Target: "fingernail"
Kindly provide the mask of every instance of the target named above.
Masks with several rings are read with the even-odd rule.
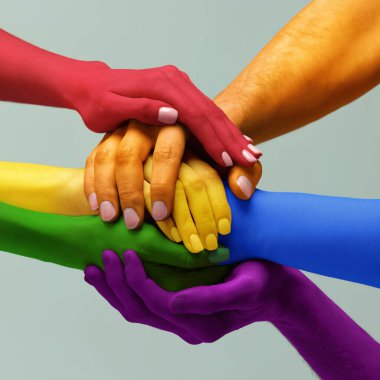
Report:
[[[259,156],[262,156],[262,151],[255,147],[254,145],[250,144],[249,143],[248,147],[253,153]]]
[[[96,210],[98,209],[98,203],[96,195],[96,193],[94,192],[90,194],[88,199],[89,201],[90,206],[91,210],[95,211]]]
[[[161,107],[159,110],[158,117],[158,121],[162,123],[171,125],[176,123],[178,116],[178,112],[176,109],[167,107]]]
[[[204,248],[198,235],[194,234],[193,233],[190,237],[190,242],[192,247],[195,252],[199,252],[203,250]]]
[[[211,263],[215,264],[224,262],[228,260],[230,256],[230,251],[228,248],[224,247],[220,247],[216,250],[208,253],[208,261]]]
[[[125,208],[123,212],[125,224],[128,229],[135,229],[139,223],[139,218],[136,212],[133,208]]]
[[[217,239],[215,235],[214,234],[210,234],[206,236],[205,241],[206,249],[209,250],[216,250],[218,247]]]
[[[242,154],[247,161],[253,163],[257,161],[257,160],[252,154],[247,151],[248,150],[243,149],[242,152]]]
[[[220,234],[225,235],[229,234],[231,231],[231,225],[230,221],[226,218],[222,218],[218,223],[218,230]]]
[[[233,162],[231,158],[228,153],[224,151],[222,154],[222,159],[226,166],[229,167],[233,165]]]
[[[182,240],[179,233],[178,229],[175,227],[173,227],[170,231],[170,233],[172,237],[175,242],[180,242]]]
[[[116,213],[116,212],[111,202],[107,201],[105,201],[101,203],[100,208],[100,214],[102,219],[107,222],[108,221],[112,220],[115,217]]]
[[[245,196],[248,198],[251,196],[252,192],[252,184],[247,177],[243,176],[239,176],[236,182],[239,187]]]
[[[253,141],[249,136],[245,135],[243,135],[244,137],[247,141],[252,142]]]
[[[152,215],[154,219],[159,221],[160,220],[164,219],[167,215],[167,208],[164,202],[160,201],[155,201],[153,204],[152,211]]]

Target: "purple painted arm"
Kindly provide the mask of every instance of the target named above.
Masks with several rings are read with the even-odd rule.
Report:
[[[247,261],[237,266],[223,284],[190,288],[177,293],[165,291],[147,277],[138,256],[132,251],[124,252],[124,267],[117,255],[111,251],[105,251],[103,257],[105,273],[93,265],[85,269],[85,279],[115,308],[130,322],[145,324],[174,333],[189,343],[194,344],[205,342],[212,342],[231,332],[254,322],[269,321],[285,336],[322,379],[378,379],[380,372],[380,345],[352,320],[300,271],[264,261]]]

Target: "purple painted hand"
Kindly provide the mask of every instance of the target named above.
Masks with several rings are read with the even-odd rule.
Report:
[[[145,324],[174,333],[189,343],[196,344],[215,341],[230,332],[257,321],[268,321],[280,314],[281,306],[278,299],[284,288],[283,283],[286,277],[282,274],[287,270],[279,265],[257,261],[251,261],[243,263],[237,266],[223,284],[196,287],[175,293],[165,291],[147,277],[141,262],[136,253],[132,251],[125,251],[124,256],[125,268],[118,257],[113,251],[104,251],[103,258],[105,273],[93,265],[85,269],[85,280],[91,285],[115,308],[121,313],[127,321]]]
[[[105,272],[94,266],[85,269],[85,280],[94,287],[100,294],[130,322],[145,324],[174,333],[189,343],[194,344],[205,342],[212,342],[230,332],[257,321],[269,321],[282,333],[322,379],[377,379],[380,372],[380,345],[373,339],[351,319],[300,271],[264,261],[248,261],[237,266],[223,284],[190,288],[176,293],[165,291],[147,277],[140,260],[135,252],[127,250],[124,254],[125,268],[114,251],[104,251],[103,258]]]

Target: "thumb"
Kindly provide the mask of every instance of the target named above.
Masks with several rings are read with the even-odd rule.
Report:
[[[146,124],[157,125],[170,125],[176,123],[178,116],[178,111],[168,104],[157,100],[145,98],[130,98],[114,94],[110,94],[112,95],[108,98],[109,110],[113,115],[110,117],[118,119],[120,123],[130,119],[134,119]]]
[[[228,180],[229,186],[234,195],[238,198],[243,200],[247,200],[251,198],[262,175],[262,166],[259,160],[252,167],[246,168],[248,167],[235,166],[231,169],[228,176]]]

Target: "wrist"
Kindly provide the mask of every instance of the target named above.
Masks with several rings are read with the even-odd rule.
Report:
[[[246,123],[247,115],[246,108],[246,100],[241,94],[237,93],[233,93],[227,88],[221,92],[214,98],[214,102],[241,131]]]
[[[59,181],[60,185],[56,192],[57,196],[56,213],[73,216],[84,215],[94,215],[98,213],[91,210],[88,202],[85,196],[84,189],[84,169],[68,168],[62,169],[59,173]]]
[[[223,110],[228,117],[242,132],[244,134],[252,138],[255,143],[260,143],[267,140],[262,134],[263,125],[270,124],[273,118],[270,110],[268,106],[271,102],[265,100],[259,89],[255,89],[249,88],[249,94],[243,85],[232,83],[225,89],[215,97],[214,101],[217,106]]]
[[[276,276],[277,281],[274,289],[271,289],[270,294],[272,295],[271,304],[273,305],[271,314],[268,321],[278,328],[282,326],[289,326],[298,325],[301,320],[301,326],[305,320],[305,310],[309,310],[309,305],[313,303],[309,301],[318,295],[319,290],[301,271],[288,267],[280,266],[279,272]]]
[[[96,85],[99,85],[99,81],[111,70],[109,66],[103,62],[99,61],[81,61],[73,60],[68,74],[66,74],[67,80],[60,82],[64,85],[59,89],[64,105],[63,107],[75,110],[82,115],[86,107],[91,104],[93,98],[97,93],[95,89]]]

